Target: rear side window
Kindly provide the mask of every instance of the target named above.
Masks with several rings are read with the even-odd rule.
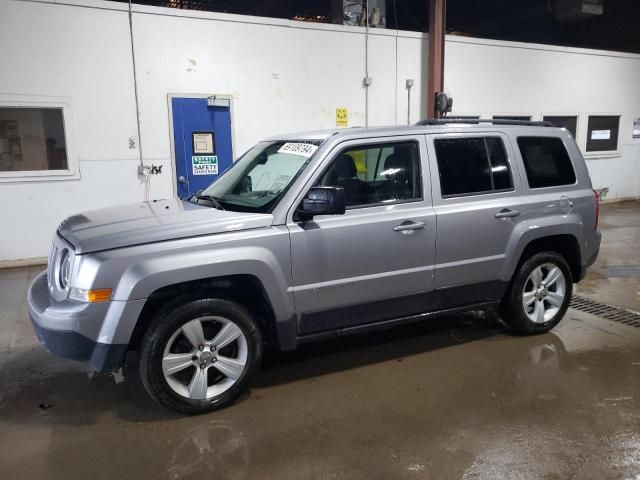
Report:
[[[523,160],[530,188],[539,188],[574,184],[576,180],[575,173],[569,156],[561,139],[552,137],[518,137],[518,144]]]
[[[513,189],[512,177],[507,156],[502,140],[497,137],[480,137],[478,138],[456,138],[436,139],[434,142],[440,178],[441,193],[443,197],[488,193]]]

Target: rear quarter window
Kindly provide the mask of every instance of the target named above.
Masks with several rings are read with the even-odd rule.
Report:
[[[554,137],[518,137],[517,141],[524,164],[530,189],[574,184],[577,181],[571,160],[562,140]]]

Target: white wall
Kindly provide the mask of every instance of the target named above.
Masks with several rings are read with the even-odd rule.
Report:
[[[158,8],[134,5],[133,23],[139,93],[142,148],[145,163],[164,164],[162,175],[152,177],[151,199],[173,195],[168,94],[215,94],[232,96],[234,153],[238,155],[263,137],[281,132],[335,127],[335,108],[349,108],[349,125],[365,125],[365,36],[362,28],[300,23],[293,21]],[[91,0],[68,4],[0,0],[0,100],[42,98],[65,104],[73,122],[67,135],[72,159],[80,170],[74,179],[0,183],[0,263],[45,256],[55,227],[63,218],[75,212],[125,202],[142,201],[145,187],[136,175],[139,151],[129,149],[128,140],[137,133],[127,5]],[[609,198],[640,196],[640,144],[630,142],[632,117],[640,114],[640,90],[636,86],[640,77],[640,56],[448,37],[446,48],[446,88],[454,95],[456,113],[478,113],[488,117],[494,113],[553,114],[581,114],[578,137],[584,148],[587,113],[622,113],[621,144],[618,156],[588,160],[595,186],[610,186]],[[372,30],[369,39],[369,120],[369,125],[405,124],[407,120],[406,78],[415,80],[411,95],[411,123],[425,116],[426,37],[418,33]]]
[[[640,56],[620,53],[473,39],[449,37],[446,44],[445,69],[445,87],[454,97],[454,112],[480,115],[488,117],[497,114],[532,115],[534,120],[542,120],[544,115],[579,115],[577,141],[587,160],[594,187],[610,189],[603,199],[607,201],[640,196],[640,139],[632,139],[633,117],[640,117]],[[618,152],[610,154],[586,152],[587,128],[588,115],[621,115]]]
[[[169,115],[167,98],[169,94],[211,94],[228,95],[233,98],[234,150],[238,155],[263,137],[285,132],[335,127],[335,109],[339,107],[349,108],[349,126],[364,126],[366,122],[365,91],[362,82],[365,75],[365,36],[362,28],[307,24],[282,20],[198,12],[189,12],[138,6],[140,13],[134,17],[134,28],[137,68],[139,72],[143,147],[146,158],[170,159],[170,141],[165,120]],[[369,76],[374,79],[369,91],[369,125],[394,124],[396,114],[395,94],[396,76],[396,31],[372,30],[369,40]],[[419,79],[422,73],[423,35],[409,32],[399,32],[398,43],[404,42],[403,59],[411,60],[397,66],[405,77]],[[421,99],[419,91],[412,100],[416,121],[419,117]],[[406,119],[406,99],[402,97],[404,102],[401,108]],[[159,11],[167,15],[153,15]]]
[[[136,133],[136,129],[128,21],[125,12],[48,4],[0,0],[0,100],[21,101],[38,97],[43,101],[51,101],[68,104],[73,120],[67,140],[80,169],[80,179],[45,182],[0,183],[0,261],[46,256],[52,235],[57,225],[65,216],[82,209],[109,205],[115,202],[140,200],[142,192],[136,174],[137,151],[128,150],[128,138]]]

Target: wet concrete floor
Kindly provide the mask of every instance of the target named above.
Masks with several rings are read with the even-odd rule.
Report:
[[[548,334],[520,338],[470,316],[455,316],[372,334],[307,346],[295,353],[269,354],[252,390],[229,409],[198,417],[179,417],[155,405],[146,396],[133,370],[123,377],[90,373],[83,364],[52,357],[37,345],[27,317],[24,294],[29,281],[41,268],[35,267],[0,271],[0,479],[180,479],[184,478],[239,479],[271,478],[284,479],[388,479],[392,478],[453,479],[497,478],[520,479],[640,479],[640,329],[570,310],[561,324]],[[596,267],[631,266],[639,264],[640,203],[603,207],[604,249]],[[592,271],[580,293],[639,310],[639,276],[612,276]]]
[[[600,226],[603,235],[600,254],[596,262],[589,271],[584,281],[577,285],[576,292],[581,295],[600,301],[635,310],[640,312],[640,201],[605,205],[601,207]]]

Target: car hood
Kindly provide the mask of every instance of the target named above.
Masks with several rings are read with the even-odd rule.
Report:
[[[268,227],[272,224],[273,216],[269,214],[259,214],[224,211],[174,198],[166,200],[157,200],[117,206],[84,212],[70,217],[63,221],[58,230],[61,235],[74,246],[76,253],[81,254],[148,243],[241,230]]]

